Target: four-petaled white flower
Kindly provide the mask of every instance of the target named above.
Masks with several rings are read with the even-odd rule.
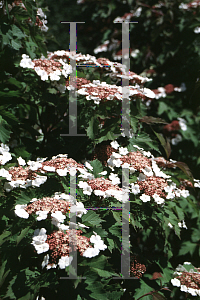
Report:
[[[136,184],[132,183],[131,186],[131,192],[136,195],[140,193],[140,188],[138,184]]]
[[[39,216],[35,219],[37,219],[39,221],[47,219],[48,211],[37,211],[36,214],[37,215]]]
[[[113,141],[109,144],[115,149],[118,149],[119,145],[117,141]]]
[[[60,269],[64,269],[71,264],[71,263],[73,259],[73,257],[69,256],[71,257],[67,256],[62,256],[59,260],[58,265]]]
[[[176,278],[172,279],[171,278],[171,282],[173,286],[175,286],[180,287],[181,283],[180,285],[180,280]]]
[[[150,196],[145,194],[142,194],[140,197],[140,198],[143,202],[147,202],[151,200]]]
[[[21,157],[17,158],[19,166],[20,165],[25,166],[26,164],[25,160],[21,158],[23,157],[19,156]]]

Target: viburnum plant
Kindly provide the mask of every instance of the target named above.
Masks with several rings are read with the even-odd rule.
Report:
[[[156,98],[156,93],[144,86],[151,79],[132,72],[126,72],[123,65],[104,58],[61,50],[31,57],[25,46],[15,62],[15,81],[17,88],[21,87],[20,82],[24,88],[20,93],[22,103],[10,105],[7,111],[24,123],[19,132],[12,123],[12,136],[2,125],[0,138],[1,214],[0,256],[1,262],[0,277],[1,299],[65,299],[67,294],[71,299],[164,299],[196,296],[200,295],[198,263],[199,253],[199,210],[195,188],[200,188],[200,179],[194,179],[188,166],[183,162],[170,159],[171,148],[168,140],[155,130],[155,125],[164,124],[165,130],[188,130],[182,118],[175,124],[168,124],[165,120],[148,114],[149,103]],[[71,72],[70,57],[82,65],[95,64],[96,68],[79,67],[77,74],[77,124],[78,132],[86,133],[86,137],[60,137],[60,133],[69,133],[69,92],[71,88],[69,78]],[[125,246],[130,252],[130,277],[136,280],[121,277],[122,210],[116,209],[128,201],[130,202],[129,225],[129,236],[130,244]],[[126,136],[121,125],[121,103],[123,99],[121,81],[123,77],[129,79],[130,121],[129,136]],[[70,274],[70,267],[72,263],[71,251],[77,251],[77,279],[62,279]],[[123,185],[123,169],[129,169],[128,190]],[[69,182],[76,176],[76,199],[72,195]],[[70,222],[70,216],[76,212],[77,223]],[[28,2],[23,4],[23,14],[28,6]],[[39,26],[28,21],[29,26]],[[162,156],[162,146],[167,158]]]

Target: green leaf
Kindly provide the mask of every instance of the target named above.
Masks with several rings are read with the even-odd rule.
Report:
[[[99,172],[100,174],[103,170],[103,166],[101,162],[97,159],[94,160],[89,162],[92,167],[93,167],[93,171],[92,172],[96,179],[97,178],[103,176],[98,174]]]
[[[10,269],[5,272],[5,268],[7,261],[6,259],[2,264],[0,268],[0,288],[2,286],[6,278],[10,271]]]
[[[94,140],[98,132],[98,128],[99,122],[96,116],[94,118],[94,116],[90,119],[88,128],[86,129],[87,135],[91,140]]]
[[[10,134],[13,132],[10,130],[6,129],[7,123],[2,117],[0,114],[0,141],[5,144],[9,139],[10,138]]]
[[[22,46],[21,42],[19,40],[15,39],[16,40],[12,39],[11,41],[11,45],[15,50],[19,50]]]
[[[154,291],[144,280],[140,279],[141,284],[140,288],[138,288],[135,290],[134,299],[139,300],[139,299],[148,300],[152,300],[152,292]],[[149,295],[146,295],[147,294]]]
[[[25,37],[25,35],[20,29],[20,28],[13,24],[14,25],[10,25],[12,26],[12,33],[13,35],[19,37],[17,38],[21,38]]]
[[[98,216],[99,215],[94,212],[96,211],[90,210],[86,213],[88,214],[84,214],[82,217],[82,219],[83,223],[92,226],[90,225],[94,226],[98,226],[97,227],[103,222],[105,222],[105,220],[103,220]]]
[[[109,244],[108,247],[109,250],[112,254],[112,250],[116,247],[115,246],[113,239],[111,239],[107,238],[108,244]]]
[[[4,231],[0,236],[0,246],[4,243],[11,234],[11,232],[9,231]]]
[[[115,219],[119,224],[120,225],[122,226],[122,218],[121,220],[122,212],[120,211],[116,211],[112,210],[113,217],[115,218]]]
[[[17,238],[16,240],[17,244],[18,245],[22,239],[26,236],[31,226],[31,225],[28,227],[23,229],[20,234]]]
[[[119,276],[117,273],[111,272],[104,270],[92,267],[91,269],[95,271],[96,273],[97,271],[97,274],[101,277],[106,277],[104,278],[115,276]]]
[[[189,241],[185,241],[187,242],[183,242],[179,251],[179,255],[178,253],[179,256],[184,255],[190,253],[192,256],[197,246],[198,245]]]

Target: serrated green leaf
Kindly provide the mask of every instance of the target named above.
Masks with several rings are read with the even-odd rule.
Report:
[[[9,231],[4,231],[0,236],[0,246],[4,243],[11,234],[11,232]]]
[[[13,132],[10,130],[6,129],[7,122],[1,117],[3,116],[0,116],[0,141],[5,144],[9,139],[10,138],[10,134]]]
[[[93,269],[96,273],[97,271],[97,274],[101,277],[106,277],[104,278],[115,276],[120,276],[116,273],[110,272],[109,271],[96,268],[92,267],[92,271]]]
[[[82,217],[82,220],[84,224],[87,223],[89,225],[95,226],[94,225],[98,227],[102,222],[105,222],[105,220],[102,220],[95,211],[91,210],[89,210],[86,215],[85,213]]]
[[[15,50],[19,50],[22,46],[22,42],[21,44],[20,40],[14,39],[16,40],[12,39],[11,41],[11,45]]]
[[[192,256],[197,246],[198,245],[189,241],[185,242],[182,242],[184,243],[181,245],[180,251],[179,249],[179,254],[178,254],[179,256],[184,255],[188,253],[190,253]]]
[[[13,35],[19,37],[17,38],[21,38],[25,37],[25,35],[20,29],[20,28],[13,24],[11,25],[12,27],[12,33]]]
[[[28,227],[23,229],[20,234],[17,238],[16,240],[17,246],[19,244],[22,239],[26,236],[31,226]]]
[[[93,167],[93,171],[92,172],[95,177],[95,178],[103,176],[98,174],[101,173],[103,170],[103,166],[101,162],[97,159],[94,160],[89,162],[92,167]]]

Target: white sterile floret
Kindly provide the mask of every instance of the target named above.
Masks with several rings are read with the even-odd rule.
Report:
[[[162,172],[154,160],[153,158],[152,160],[152,167],[154,172],[156,176],[164,178],[169,178],[172,176],[167,175],[163,172]]]
[[[124,147],[119,147],[119,154],[121,155],[125,155],[129,153],[128,149],[126,147],[122,148]]]
[[[120,184],[121,183],[120,178],[116,175],[118,174],[111,173],[109,176],[109,178],[112,182],[113,185],[118,184]]]
[[[30,160],[26,163],[29,165],[29,169],[33,171],[35,171],[42,167],[42,164],[40,162],[30,161]]]
[[[68,169],[66,168],[64,169],[56,169],[56,173],[60,176],[66,176],[68,172]]]
[[[155,98],[155,93],[151,90],[147,88],[143,88],[142,91],[145,96],[149,98]]]
[[[80,177],[81,177],[85,179],[91,180],[95,178],[94,175],[88,172],[81,168],[79,168],[77,169],[81,172],[79,173],[83,173],[77,176]]]
[[[194,187],[200,188],[200,180],[196,179],[194,179]]]
[[[147,166],[146,165],[145,169],[142,169],[143,173],[147,176],[153,176],[154,175],[152,170],[151,167]]]
[[[18,164],[22,166],[26,165],[26,163],[24,159],[22,159],[21,155],[18,159],[17,157],[18,163]]]
[[[12,179],[12,175],[8,172],[10,171],[8,171],[3,168],[1,169],[0,170],[0,177],[4,177],[8,180],[11,181]]]
[[[29,218],[29,214],[23,209],[28,205],[24,204],[26,205],[19,205],[19,204],[15,206],[15,213],[18,217],[22,218],[27,219]]]
[[[129,167],[130,174],[132,174],[136,172],[137,170],[133,167]]]
[[[173,199],[175,197],[175,193],[173,192],[169,192],[167,196],[166,195],[166,199]]]
[[[197,27],[194,29],[194,33],[199,34],[200,32],[200,27]]]
[[[66,216],[61,213],[63,212],[59,211],[55,211],[54,213],[51,213],[52,221],[53,225],[54,223],[53,222],[57,223],[58,222],[63,223],[66,218]]]
[[[5,144],[1,143],[0,150],[1,155],[2,154],[6,152],[9,152],[10,150],[9,146]]]
[[[34,68],[34,64],[31,59],[30,59],[28,55],[24,54],[22,54],[22,60],[20,62],[20,67],[26,68],[30,68],[32,69]]]
[[[84,204],[81,202],[76,202],[76,205],[71,206],[70,208],[70,212],[73,213],[77,212],[77,215],[78,217],[82,217],[82,215],[87,213],[87,211],[84,207]]]
[[[59,81],[60,79],[61,74],[62,74],[60,70],[57,69],[57,70],[49,74],[50,80],[53,81]]]
[[[83,193],[87,195],[91,195],[92,191],[91,185],[90,187],[87,182],[80,181],[78,184],[79,187],[82,188],[83,188]]]
[[[180,280],[176,278],[172,279],[171,278],[171,282],[173,286],[175,286],[180,287],[181,283],[180,285]]]
[[[188,190],[179,190],[182,197],[187,198],[190,194]]]
[[[172,224],[169,222],[168,225],[170,228],[173,228]]]
[[[133,145],[133,147],[138,149],[139,150],[144,150],[144,149],[136,145]]]
[[[107,175],[107,171],[102,171],[104,172],[97,173],[100,175]]]
[[[29,202],[34,202],[38,200],[37,198],[31,198],[33,199]]]
[[[83,254],[83,257],[88,257],[89,258],[94,257],[98,255],[100,251],[98,248],[87,248]]]
[[[47,180],[47,176],[43,176],[37,175],[36,179],[32,180],[32,185],[38,187],[42,184],[46,182]]]
[[[39,216],[36,218],[38,222],[39,221],[47,219],[47,217],[48,211],[37,211],[36,214],[37,215]]]
[[[36,229],[34,232],[33,240],[31,244],[34,246],[38,254],[40,254],[49,250],[49,244],[44,242],[46,241],[47,238],[46,231],[46,229],[45,228],[40,228],[42,229]]]
[[[176,137],[171,139],[171,143],[174,145],[177,145],[181,140],[182,142],[182,136],[179,134],[177,134]]]
[[[36,72],[38,76],[40,76],[42,81],[44,81],[48,80],[48,74],[45,70],[41,69],[39,68],[41,67],[36,67],[35,69],[35,73]]]
[[[44,257],[41,265],[43,269],[47,264],[48,266],[49,258],[49,254],[45,255]]]
[[[72,67],[70,65],[66,64],[63,65],[62,75],[66,78],[68,78],[68,76],[71,72],[72,74]]]
[[[162,204],[166,201],[165,200],[155,193],[153,196],[152,196],[157,204]]]
[[[105,197],[106,195],[104,191],[100,190],[95,190],[93,191],[96,196],[101,196]]]
[[[178,118],[180,127],[181,127],[181,130],[186,131],[187,129],[186,120],[185,120],[182,118]]]
[[[178,223],[178,225],[179,227],[187,229],[187,227],[184,220],[182,220],[182,221]],[[187,263],[183,263],[186,264],[191,264],[189,263],[185,262]]]
[[[3,152],[1,156],[0,154],[0,164],[5,165],[6,163],[7,162],[11,160],[12,158],[11,154],[8,152]]]
[[[94,232],[95,234],[96,235],[92,235],[90,238],[90,242],[93,243],[94,243],[94,248],[96,248],[100,250],[104,250],[108,248],[107,247],[104,243],[102,239],[101,241],[101,237]]]
[[[59,260],[58,265],[60,269],[64,269],[71,264],[71,263],[73,259],[73,257],[69,256],[71,257],[67,256],[62,256]]]
[[[43,170],[51,172],[55,172],[55,167],[51,166],[43,166]]]
[[[121,155],[117,153],[113,152],[110,158],[113,159],[117,159],[121,158]]]
[[[150,196],[145,194],[142,194],[140,197],[140,198],[143,202],[147,202],[151,200]]]
[[[188,289],[188,293],[189,293],[193,296],[197,296],[198,295],[197,291],[199,291],[197,289],[189,288]]]
[[[140,193],[140,189],[138,184],[131,183],[131,192],[136,195]]]
[[[181,289],[180,290],[184,292],[188,292],[188,289],[186,285],[181,285]]]
[[[89,164],[86,160],[85,165],[85,167],[92,171],[93,169],[93,168],[90,163]]]
[[[113,165],[118,168],[121,166],[122,162],[122,161],[118,159],[114,159],[113,161]]]
[[[148,151],[142,151],[142,154],[145,156],[149,157],[153,157],[153,156],[150,151],[146,152]]]

